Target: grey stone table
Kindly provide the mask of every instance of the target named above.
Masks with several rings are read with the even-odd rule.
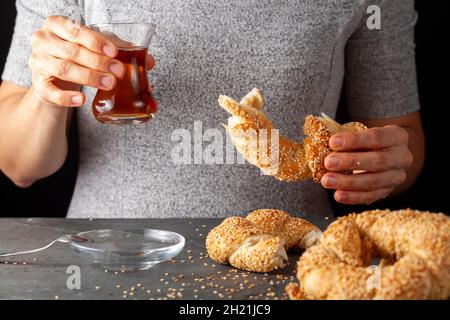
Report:
[[[186,237],[186,247],[175,259],[161,263],[146,271],[122,272],[106,270],[99,266],[85,261],[66,244],[58,243],[45,251],[33,254],[0,259],[0,299],[229,299],[287,299],[284,290],[285,285],[294,279],[294,267],[298,257],[297,253],[290,255],[289,265],[282,270],[266,274],[259,274],[246,272],[215,263],[206,256],[204,243],[207,232],[221,221],[216,219],[97,219],[3,218],[0,222],[0,252],[25,250],[40,247],[65,234],[72,234],[92,229],[145,227],[175,231]],[[66,282],[72,273],[67,273],[69,267],[74,265],[80,268],[80,289],[69,289]],[[331,219],[321,219],[317,221],[308,219],[323,229]]]

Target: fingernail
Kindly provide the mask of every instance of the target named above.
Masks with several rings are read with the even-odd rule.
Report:
[[[102,48],[103,52],[107,55],[111,57],[114,57],[116,53],[115,50],[115,48],[109,45],[104,45]]]
[[[123,70],[123,65],[119,63],[115,63],[110,65],[109,69],[112,73],[118,77],[122,76]]]
[[[82,100],[83,100],[81,96],[77,95],[70,97],[70,101],[72,105],[80,105],[82,104]]]
[[[340,192],[338,198],[339,201],[344,201],[348,200],[348,197],[346,193]]]
[[[146,69],[149,70],[153,68],[155,64],[155,60],[153,56],[147,55],[146,62]]]
[[[335,168],[339,166],[340,162],[339,158],[338,158],[334,156],[329,156],[326,158],[326,162],[325,164],[327,168]]]
[[[113,84],[114,80],[112,77],[108,76],[103,76],[101,79],[101,83],[104,87],[109,88],[111,88]]]
[[[336,178],[332,176],[327,176],[325,180],[325,184],[326,186],[331,188],[336,187],[338,183]]]
[[[339,148],[343,146],[344,144],[344,138],[340,136],[335,136],[337,137],[333,137],[331,143],[331,147],[334,148]]]

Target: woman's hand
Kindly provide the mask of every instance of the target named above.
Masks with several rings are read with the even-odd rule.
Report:
[[[386,197],[397,187],[406,181],[407,175],[407,169],[413,164],[413,156],[408,147],[408,131],[397,125],[388,125],[383,127],[375,127],[360,132],[350,133],[339,133],[332,136],[329,142],[330,147],[336,151],[327,156],[325,160],[325,168],[330,171],[322,177],[321,183],[325,188],[336,190],[334,197],[336,201],[346,204],[369,204]],[[363,170],[366,172],[355,174],[343,174],[339,171]]]
[[[121,78],[125,71],[123,64],[116,59],[119,43],[114,39],[92,30],[86,26],[73,22],[66,17],[60,16],[52,16],[47,18],[42,28],[33,33],[31,40],[32,52],[29,62],[32,73],[33,91],[40,101],[53,105],[64,106],[81,106],[86,98],[79,90],[83,85],[99,88],[105,90],[111,90],[117,84],[117,78]],[[147,66],[150,70],[155,63],[150,54],[147,59]]]

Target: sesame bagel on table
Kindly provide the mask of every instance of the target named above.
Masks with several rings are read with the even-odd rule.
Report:
[[[252,272],[268,272],[285,267],[288,259],[287,254],[291,248],[304,250],[297,263],[297,277],[301,285],[291,282],[286,288],[289,298],[294,300],[313,299],[448,299],[450,295],[450,217],[440,213],[434,213],[407,209],[394,211],[386,210],[375,210],[344,216],[331,223],[323,233],[314,225],[303,219],[291,216],[282,210],[264,209],[252,212],[246,218],[235,216],[227,218],[219,225],[210,231],[206,240],[206,248],[210,258],[215,261]],[[375,258],[379,258],[379,264],[371,265]]]
[[[338,219],[325,230],[319,243],[304,252],[297,263],[297,275],[300,285],[290,284],[286,289],[291,299],[448,299],[450,295],[450,218],[442,213],[423,212],[407,209],[398,211],[382,210],[367,211],[359,214],[352,214]],[[369,266],[374,257],[382,258],[379,266]]]
[[[206,239],[206,249],[211,259],[223,264],[229,264],[237,268],[254,272],[268,272],[282,268],[286,265],[288,257],[286,251],[294,248],[303,249],[310,247],[317,242],[321,234],[319,228],[304,219],[291,216],[283,210],[263,209],[251,212],[246,218],[234,216],[225,219],[222,223],[211,230]]]

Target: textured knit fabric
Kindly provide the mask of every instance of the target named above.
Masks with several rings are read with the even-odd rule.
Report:
[[[31,33],[40,27],[47,16],[58,14],[80,19],[86,24],[114,22],[154,22],[157,26],[157,33],[149,48],[158,63],[149,75],[159,107],[156,117],[146,125],[124,126],[102,125],[94,119],[90,106],[96,89],[82,88],[87,97],[86,104],[78,110],[80,139],[80,167],[68,217],[220,217],[236,214],[240,215],[259,208],[284,209],[295,215],[332,215],[325,189],[313,182],[285,183],[261,174],[257,168],[245,163],[223,164],[233,157],[234,149],[225,146],[226,136],[222,127],[229,115],[217,106],[219,93],[239,98],[256,86],[265,91],[266,111],[283,134],[297,140],[302,139],[301,128],[305,115],[323,112],[334,117],[344,83],[348,113],[357,118],[388,118],[417,111],[419,107],[416,85],[413,30],[417,18],[412,0],[221,0],[140,0],[136,1],[68,0],[18,0],[16,28],[2,79],[23,86],[31,85],[31,74],[27,61],[31,51],[29,41]],[[182,128],[185,137],[192,137],[192,164],[175,164],[171,155],[179,142],[176,134]],[[223,144],[223,155],[213,164],[204,164],[199,150],[207,151],[213,142]],[[381,8],[381,30],[369,30],[366,25],[368,6],[374,4]]]

